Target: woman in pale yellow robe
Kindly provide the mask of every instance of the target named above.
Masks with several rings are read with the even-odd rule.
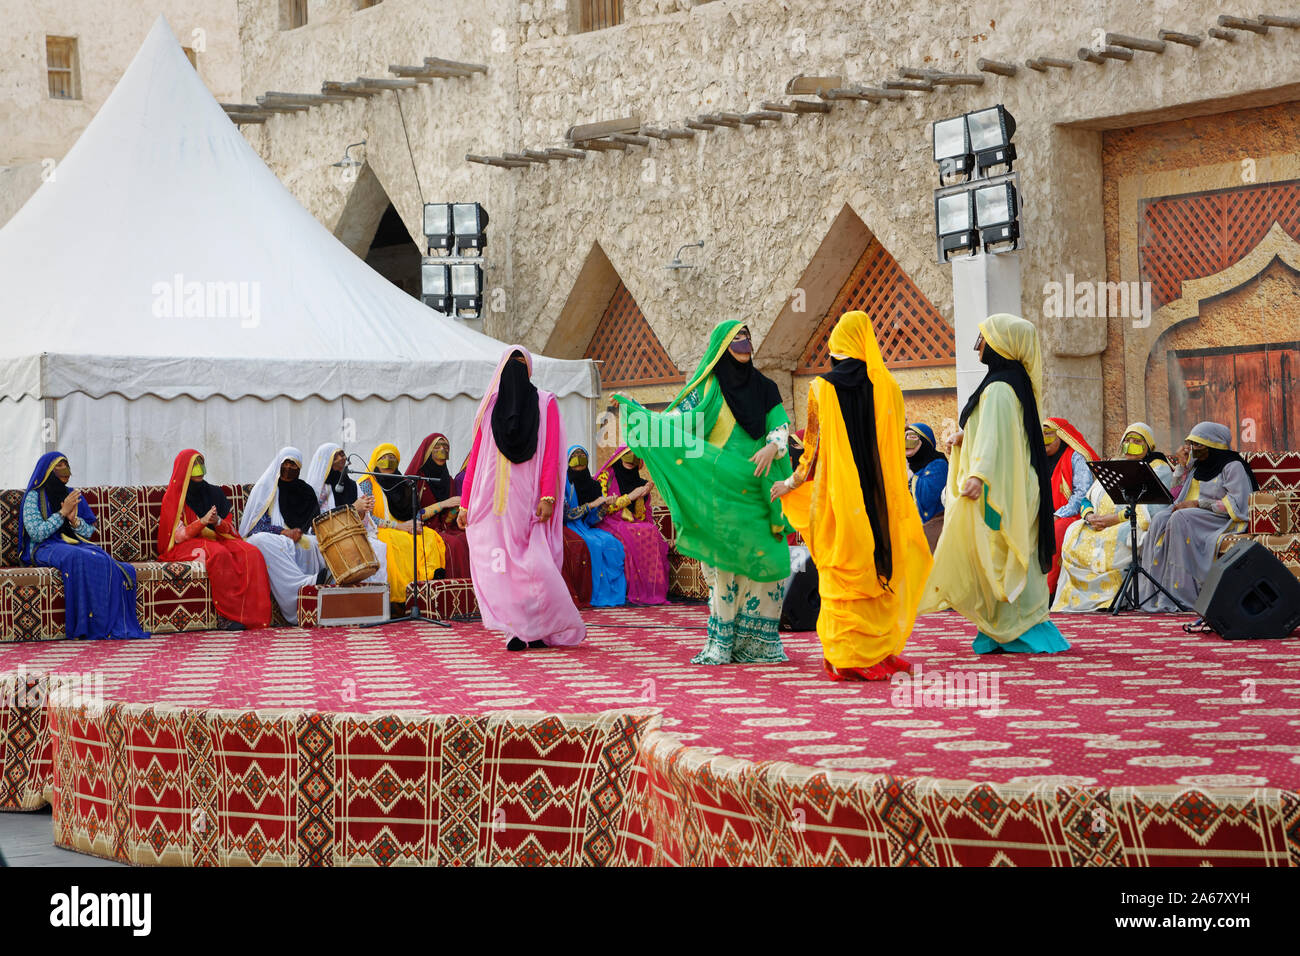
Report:
[[[832,680],[888,680],[897,671],[911,672],[911,665],[900,655],[914,625],[922,589],[933,560],[910,490],[904,435],[906,424],[901,390],[884,365],[869,317],[859,310],[842,315],[828,341],[834,367],[810,383],[805,448],[794,476],[773,486],[772,499],[780,497],[785,515],[802,536],[818,569],[821,606],[816,627],[824,649],[824,669]]]
[[[1118,593],[1126,570],[1132,561],[1131,532],[1127,507],[1117,508],[1098,480],[1094,481],[1081,507],[1079,519],[1068,527],[1061,550],[1061,572],[1052,610],[1059,612],[1092,611],[1107,608]],[[1121,453],[1125,459],[1146,461],[1168,489],[1174,481],[1173,470],[1167,459],[1155,449],[1154,433],[1144,422],[1129,424],[1121,443]],[[1152,517],[1169,506],[1138,505],[1136,511],[1139,549],[1142,544]]]
[[[413,556],[411,498],[405,477],[397,472],[401,456],[396,446],[385,442],[374,449],[368,463],[368,472],[382,472],[386,477],[378,479],[366,477],[358,483],[363,493],[374,496],[373,517],[378,527],[377,537],[387,545],[388,577],[391,603],[405,607],[407,599],[407,586],[416,580],[416,560],[418,560],[419,581],[429,581],[444,576],[437,573],[445,567],[446,549],[441,537],[431,528],[422,526],[418,541],[418,549]]]
[[[999,313],[981,323],[976,349],[990,370],[961,413],[962,432],[954,439],[950,464],[944,529],[935,549],[934,562],[921,605],[921,613],[953,608],[979,628],[972,646],[976,653],[1003,652],[1056,653],[1070,646],[1049,618],[1047,576],[1055,551],[1049,479],[1039,416],[1042,395],[1041,356],[1037,331],[1026,319]]]

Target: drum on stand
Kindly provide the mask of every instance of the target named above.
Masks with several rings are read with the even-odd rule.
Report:
[[[313,532],[317,538],[321,553],[332,576],[337,584],[344,585],[359,583],[375,574],[379,569],[379,564],[367,536],[361,519],[350,506],[341,506],[319,516],[312,523]]]

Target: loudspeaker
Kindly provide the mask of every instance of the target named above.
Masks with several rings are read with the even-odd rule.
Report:
[[[1289,636],[1300,624],[1300,581],[1265,546],[1253,541],[1242,541],[1237,543],[1214,564],[1201,589],[1194,608],[1214,630],[1225,639],[1280,639]]]

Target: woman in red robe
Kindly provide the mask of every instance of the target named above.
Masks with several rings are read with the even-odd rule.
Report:
[[[420,443],[406,470],[407,475],[423,477],[428,480],[420,481],[420,502],[423,523],[438,532],[446,547],[446,575],[447,579],[470,578],[469,550],[465,532],[458,527],[456,519],[459,512],[460,492],[447,466],[450,451],[449,440],[441,432],[429,435]]]
[[[269,579],[262,553],[241,538],[233,523],[231,504],[220,487],[206,482],[206,469],[203,456],[195,449],[186,449],[177,456],[162,504],[157,542],[160,562],[195,561],[200,555],[205,564],[220,625],[223,630],[267,627],[271,624],[272,610]]]

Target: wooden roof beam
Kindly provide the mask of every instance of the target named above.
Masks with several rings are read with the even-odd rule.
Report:
[[[362,89],[372,89],[380,91],[389,90],[398,90],[414,88],[418,85],[417,80],[410,78],[376,77],[358,77],[356,81]]]
[[[888,90],[904,90],[920,92],[931,92],[934,88],[932,82],[928,80],[916,80],[904,79],[898,80],[890,79],[882,82],[881,86]]]
[[[334,95],[352,97],[361,97],[368,98],[379,94],[381,90],[364,88],[357,82],[324,81],[322,85],[322,92],[327,95]]]
[[[1198,48],[1204,40],[1201,36],[1194,34],[1189,34],[1161,29],[1158,31],[1157,35],[1160,40]]]
[[[1154,40],[1107,32],[1105,36],[1105,42],[1107,46],[1114,46],[1154,53],[1161,54],[1166,50],[1166,42],[1162,40]]]
[[[723,112],[702,115],[698,118],[703,122],[711,123],[716,126],[724,126],[730,128],[739,128],[743,120],[743,116],[737,113]]]
[[[269,117],[268,115],[259,113],[256,114],[243,112],[227,112],[227,115],[230,120],[238,125],[255,124],[261,124],[266,122]]]
[[[271,102],[292,105],[314,106],[326,103],[333,103],[346,102],[349,97],[334,95],[302,93],[291,93],[275,91],[270,91],[257,98],[259,103]]]
[[[426,57],[424,63],[427,68],[436,69],[441,69],[458,73],[472,74],[476,73],[483,74],[488,73],[488,66],[484,64],[471,63],[434,57]]]
[[[757,127],[764,122],[771,122],[780,123],[782,116],[782,112],[763,109],[744,114],[741,119],[743,123]]]
[[[487,156],[472,154],[466,154],[465,158],[468,162],[503,168],[517,168],[530,166],[527,162],[510,161],[501,157]]]
[[[979,58],[976,65],[978,70],[982,72],[987,72],[1009,77],[1015,77],[1019,69],[1015,64],[983,58]]]
[[[1249,31],[1261,35],[1267,34],[1269,28],[1267,24],[1259,21],[1230,15],[1220,15],[1217,19],[1218,26],[1232,29]]]
[[[772,101],[765,101],[761,103],[761,109],[793,114],[814,113],[830,113],[832,108],[830,102],[796,99],[787,103]]]
[[[1026,66],[1040,72],[1045,72],[1050,68],[1055,68],[1067,70],[1072,70],[1073,66],[1073,61],[1055,57],[1040,57],[1038,58],[1030,59],[1026,61]]]

